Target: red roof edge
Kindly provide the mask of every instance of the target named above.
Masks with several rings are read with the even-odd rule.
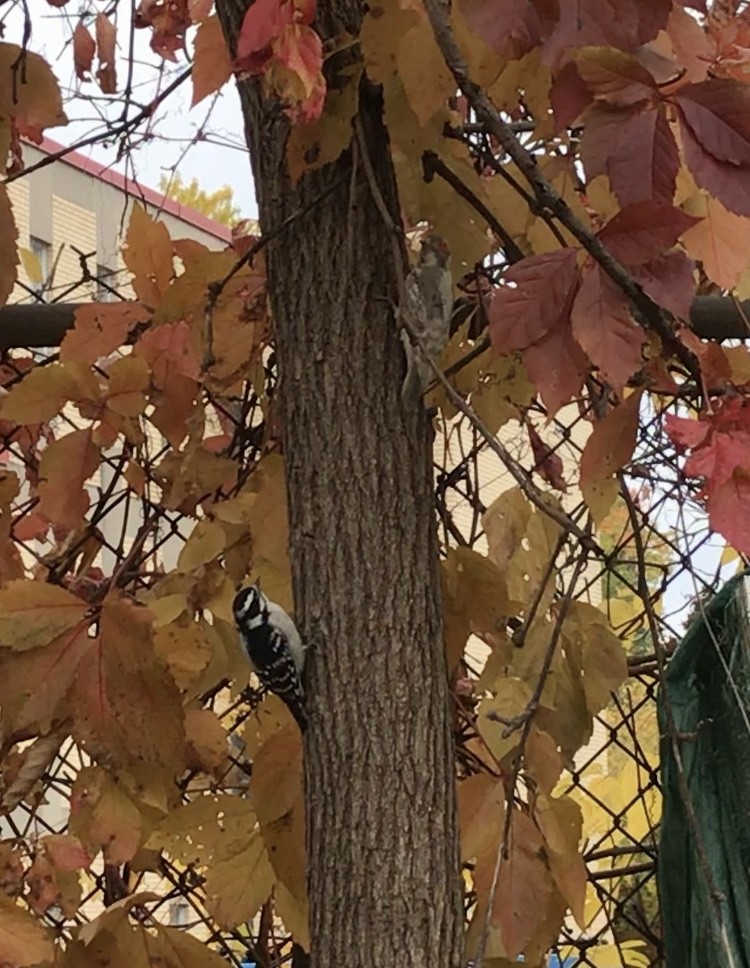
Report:
[[[66,153],[58,159],[60,163],[67,164],[111,185],[125,193],[150,205],[227,243],[231,242],[231,232],[228,227],[189,207],[185,206],[155,190],[141,185],[136,181],[117,171],[90,158],[75,150],[66,151],[66,146],[44,137],[39,145],[29,140],[28,144],[46,154]]]

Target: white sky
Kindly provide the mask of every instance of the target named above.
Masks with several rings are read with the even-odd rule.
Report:
[[[191,110],[192,84],[189,80],[169,96],[151,121],[149,129],[153,137],[129,153],[129,158],[112,166],[139,180],[144,186],[158,188],[161,174],[176,166],[185,183],[196,177],[207,192],[228,184],[234,189],[236,202],[244,217],[255,217],[257,213],[249,159],[246,149],[239,100],[233,81],[227,83],[218,99],[208,98]],[[29,47],[50,63],[60,83],[70,124],[66,127],[48,129],[46,135],[66,146],[105,128],[104,118],[109,117],[115,124],[120,118],[123,106],[114,99],[102,96],[95,82],[81,84],[75,76],[70,39],[81,10],[104,10],[105,4],[71,0],[66,7],[58,9],[48,6],[45,0],[31,0],[32,35]],[[148,103],[156,92],[185,70],[188,63],[183,53],[176,64],[165,62],[149,49],[150,30],[135,31],[136,53],[134,72],[134,96],[140,104]],[[127,79],[127,56],[130,39],[130,3],[120,2],[117,22],[118,36],[118,89],[122,91]],[[20,8],[9,13],[2,12],[6,27],[4,41],[21,43],[23,23]],[[106,164],[115,163],[117,146],[98,145],[80,149],[82,153]],[[190,144],[201,127],[209,140]],[[188,49],[192,56],[193,29],[188,33]],[[95,100],[84,101],[75,96],[78,92]],[[133,141],[139,142],[140,127]],[[94,34],[91,18],[86,21]]]

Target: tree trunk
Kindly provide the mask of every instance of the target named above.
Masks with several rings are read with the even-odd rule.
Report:
[[[430,427],[420,406],[404,410],[398,393],[405,368],[391,308],[398,296],[392,237],[377,207],[356,151],[347,150],[340,159],[292,185],[285,172],[286,123],[273,106],[263,102],[253,81],[239,83],[264,235],[277,232],[285,219],[318,203],[283,229],[266,251],[279,373],[290,522],[290,548],[297,615],[304,634],[324,631],[311,655],[308,671],[310,723],[305,746],[309,892],[313,967],[453,968],[461,963],[463,933],[454,772],[454,749],[444,651],[434,513]],[[392,213],[399,212],[380,95],[364,82],[360,94],[359,118],[381,194]],[[318,5],[324,38],[344,29],[357,35],[362,7],[352,0],[329,0]],[[217,7],[232,48],[245,6],[243,0],[218,0]]]

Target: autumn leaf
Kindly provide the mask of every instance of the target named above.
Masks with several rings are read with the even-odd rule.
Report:
[[[69,702],[73,711],[72,733],[93,756],[104,756],[124,772],[132,761],[148,767],[168,785],[183,770],[186,756],[184,718],[180,694],[174,681],[153,648],[151,617],[147,609],[134,606],[125,600],[109,596],[101,608],[98,638],[90,640],[90,654],[79,668],[72,686]]]
[[[19,258],[17,246],[18,232],[8,196],[7,187],[3,184],[0,188],[0,220],[5,227],[5,231],[0,236],[0,306],[4,305],[13,289],[17,279]]]
[[[0,43],[0,115],[14,118],[16,130],[38,144],[47,128],[67,124],[67,118],[63,110],[61,93],[58,82],[49,65],[41,56],[29,50],[24,51],[15,44]],[[23,61],[24,71],[19,75],[17,65]]]
[[[60,347],[60,361],[65,362],[75,360],[92,364],[123,346],[131,332],[149,319],[149,312],[138,302],[122,302],[120,303],[98,303],[82,304],[75,309],[75,326],[66,333]]]
[[[42,962],[52,961],[54,957],[52,938],[46,927],[23,908],[7,898],[0,896],[0,951],[2,955],[4,968],[27,968]]]
[[[97,14],[95,22],[96,44],[98,51],[98,66],[96,75],[97,81],[103,93],[108,94],[115,94],[117,90],[116,67],[116,26],[101,12]]]
[[[685,474],[704,480],[703,492],[708,510],[710,526],[742,553],[750,553],[750,516],[747,511],[750,492],[750,465],[748,458],[750,443],[750,408],[742,397],[723,399],[714,404],[711,412],[702,414],[699,420],[692,420],[668,414],[665,419],[665,429],[679,449],[691,451],[684,465]]]
[[[218,796],[203,796],[171,813],[163,822],[151,841],[152,845],[160,845],[182,863],[197,863],[206,873],[206,892],[209,911],[223,927],[233,926],[252,919],[270,894],[274,877],[252,807],[247,801],[226,795]]]
[[[617,391],[621,390],[633,374],[640,368],[642,349],[645,339],[645,332],[631,318],[629,300],[598,264],[593,264],[585,273],[571,310],[572,335],[581,348]]]
[[[504,285],[495,290],[489,309],[489,327],[494,350],[499,354],[506,354],[519,349],[525,349],[541,339],[557,326],[566,308],[570,294],[577,282],[577,253],[575,249],[567,248],[543,255],[527,258],[508,269]]]
[[[20,581],[12,581],[0,590],[0,640],[3,646],[20,652],[46,645],[59,636],[81,624],[88,609],[86,602],[62,588],[42,581]]]
[[[322,72],[322,43],[319,36],[310,25],[315,15],[315,0],[258,0],[248,8],[244,17],[237,42],[236,70],[263,76],[266,87],[279,97],[286,113],[293,123],[311,123],[321,115],[325,99],[326,85]]]
[[[83,22],[79,21],[76,25],[73,34],[73,47],[74,65],[77,78],[82,81],[90,80],[96,48],[96,43],[90,32]]]
[[[88,855],[93,858],[101,849],[106,863],[121,864],[131,860],[137,851],[142,835],[142,823],[140,814],[129,795],[121,785],[98,767],[82,768],[75,779],[71,793],[69,830],[85,847]]]
[[[636,440],[642,391],[636,391],[628,396],[624,403],[610,411],[600,420],[596,422],[584,448],[580,466],[580,486],[585,500],[597,522],[602,522],[610,510],[619,490],[619,482],[612,476],[624,467],[632,456]]]
[[[604,101],[617,107],[627,107],[654,98],[657,90],[655,80],[651,74],[632,54],[610,47],[584,47],[576,51],[574,61],[579,75],[596,99]]]
[[[150,216],[140,204],[134,202],[126,236],[123,257],[126,265],[133,275],[133,287],[138,298],[147,306],[154,308],[158,305],[174,276],[173,253],[168,231],[164,223],[156,220]]]
[[[743,216],[750,216],[750,193],[747,189],[747,174],[750,167],[750,94],[745,84],[733,79],[712,78],[712,79],[683,87],[674,98],[679,110],[680,127],[686,163],[697,185],[705,189],[730,211]]]
[[[195,36],[194,60],[192,76],[193,86],[192,107],[197,104],[206,97],[217,92],[230,79],[232,72],[232,63],[218,16],[212,15],[201,21]]]
[[[44,451],[39,468],[40,482],[38,488],[39,508],[52,522],[68,528],[75,528],[80,524],[90,504],[89,496],[84,487],[87,480],[93,476],[99,464],[100,450],[94,443],[91,430],[77,430],[52,442]]]

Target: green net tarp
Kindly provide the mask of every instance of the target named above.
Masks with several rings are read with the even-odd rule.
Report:
[[[659,697],[663,802],[659,855],[659,887],[667,968],[743,968],[750,965],[750,712],[750,579],[747,572],[730,581],[702,610],[668,664],[664,694]],[[674,746],[669,734],[668,704],[672,712],[684,774],[684,785],[680,781]],[[685,791],[692,806],[692,822],[685,805]]]

